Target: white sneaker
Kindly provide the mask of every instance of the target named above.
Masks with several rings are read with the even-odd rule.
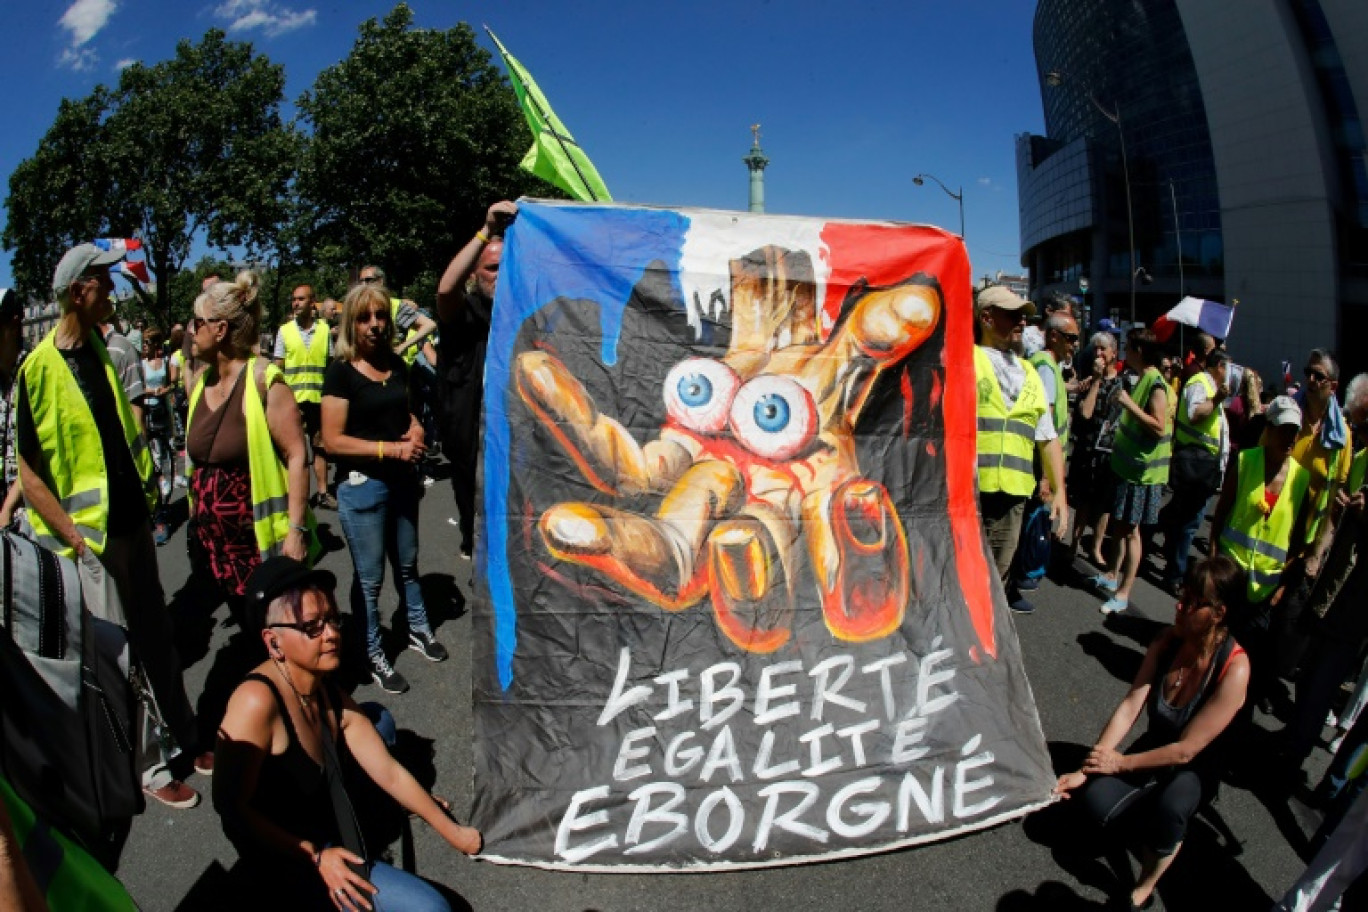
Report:
[[[167,498],[170,496],[172,489],[172,485],[170,481],[164,477],[159,481],[159,489],[163,498]]]

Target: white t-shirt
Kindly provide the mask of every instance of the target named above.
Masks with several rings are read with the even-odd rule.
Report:
[[[308,330],[300,328],[300,332],[305,349],[308,349],[311,345],[315,331],[321,326],[325,327],[325,332],[327,325],[323,320],[315,319]],[[283,332],[277,332],[272,358],[276,360],[283,360],[285,356],[285,345]],[[330,337],[329,344],[329,356],[332,352],[332,341]]]

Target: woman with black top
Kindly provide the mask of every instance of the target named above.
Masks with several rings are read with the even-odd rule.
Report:
[[[1216,556],[1191,566],[1176,607],[1175,622],[1153,641],[1127,694],[1114,712],[1080,770],[1060,777],[1055,792],[1066,798],[1081,786],[1080,800],[1089,816],[1104,827],[1119,821],[1129,835],[1140,837],[1142,870],[1129,899],[1132,908],[1148,908],[1158,880],[1173,862],[1193,812],[1214,797],[1221,771],[1220,740],[1245,702],[1250,670],[1248,657],[1229,632],[1230,610],[1244,602],[1245,574],[1226,556]],[[1148,729],[1125,754],[1117,750],[1143,711],[1147,711]]]
[[[325,374],[321,415],[323,446],[337,465],[339,517],[353,560],[352,611],[366,614],[367,646],[373,679],[385,692],[406,693],[409,684],[391,665],[381,646],[379,596],[384,579],[386,554],[390,555],[400,596],[407,609],[409,646],[431,661],[444,661],[448,653],[432,635],[418,579],[418,508],[422,487],[415,467],[426,450],[421,423],[410,413],[406,362],[392,351],[393,329],[389,291],[376,284],[360,284],[344,299],[334,360]]]
[[[483,843],[477,830],[457,823],[446,814],[446,803],[430,795],[390,753],[366,712],[328,678],[339,667],[341,618],[333,597],[333,575],[285,557],[274,557],[261,564],[247,581],[247,612],[269,655],[233,693],[219,731],[213,794],[225,831],[243,859],[243,881],[259,886],[271,909],[405,910],[409,912],[442,912],[450,907],[432,886],[413,875],[368,858],[354,808],[346,791],[346,769],[356,767],[405,809],[427,821],[455,850],[475,855]]]

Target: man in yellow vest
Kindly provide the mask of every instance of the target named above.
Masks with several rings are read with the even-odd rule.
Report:
[[[1368,374],[1358,374],[1346,387],[1344,409],[1360,449],[1352,455],[1347,483],[1339,490],[1331,516],[1334,523],[1333,540],[1311,593],[1307,613],[1312,631],[1311,645],[1296,687],[1296,712],[1289,728],[1289,762],[1300,769],[1321,734],[1324,721],[1340,686],[1356,667],[1368,637],[1368,534],[1368,511],[1364,510],[1368,489],[1368,441]],[[1340,724],[1341,733],[1351,725]]]
[[[1207,354],[1204,369],[1192,374],[1184,384],[1177,407],[1174,429],[1174,447],[1169,482],[1173,497],[1160,513],[1160,525],[1165,534],[1164,553],[1166,558],[1165,581],[1167,587],[1176,593],[1186,575],[1191,546],[1210,498],[1219,491],[1230,443],[1223,405],[1229,393],[1227,382],[1230,357],[1224,350],[1214,348]]]
[[[1025,503],[1036,488],[1032,455],[1039,450],[1049,487],[1050,516],[1057,535],[1066,534],[1068,511],[1064,482],[1064,457],[1038,372],[1017,355],[1026,319],[1034,313],[1034,305],[1002,286],[989,286],[978,293],[975,309],[982,342],[974,349],[977,398],[977,460],[981,515],[996,567],[1007,593],[1009,604],[1017,613],[1029,613],[1035,608],[1010,585],[1011,568],[1020,535]]]
[[[291,303],[293,319],[279,327],[272,356],[276,364],[281,368],[299,406],[305,435],[313,454],[312,460],[317,492],[310,500],[311,505],[336,510],[337,504],[327,487],[327,456],[322,446],[320,417],[322,382],[331,351],[331,338],[328,325],[317,319],[313,288],[308,285],[300,285],[292,292]]]
[[[145,794],[174,808],[192,807],[200,796],[172,774],[166,763],[175,755],[170,738],[189,756],[197,754],[198,740],[194,713],[185,692],[171,624],[159,578],[156,548],[152,539],[150,510],[156,499],[150,452],[104,345],[95,329],[111,312],[109,267],[123,258],[123,254],[84,243],[66,252],[55,270],[52,288],[62,312],[60,321],[23,364],[16,415],[20,479],[38,542],[84,565],[83,575],[106,573],[115,586],[125,614],[133,655],[145,674],[164,727],[145,723],[142,744],[145,755],[154,747],[161,753],[142,774]],[[212,751],[195,756],[195,768],[206,775],[212,771]]]

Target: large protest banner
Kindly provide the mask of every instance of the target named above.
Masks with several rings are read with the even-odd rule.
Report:
[[[982,538],[975,493],[975,405],[969,265],[961,239],[935,228],[720,212],[523,201],[504,250],[487,355],[480,528],[476,553],[475,818],[491,860],[580,870],[717,870],[865,854],[990,826],[1048,803],[1054,779],[1009,614]]]

